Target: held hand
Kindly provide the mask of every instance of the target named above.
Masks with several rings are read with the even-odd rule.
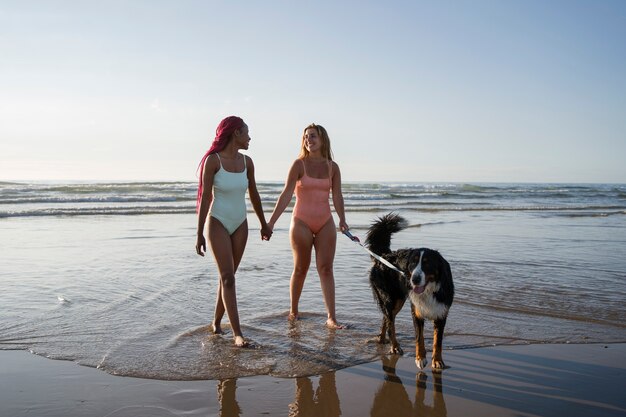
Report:
[[[196,248],[196,253],[201,256],[203,256],[206,251],[206,243],[205,239],[203,235],[198,235],[197,239]]]
[[[261,239],[267,241],[269,241],[273,233],[273,228],[269,225],[265,225],[267,226],[262,227],[260,233],[261,231]]]

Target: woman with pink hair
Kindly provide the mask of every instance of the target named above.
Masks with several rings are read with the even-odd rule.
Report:
[[[244,252],[248,236],[248,230],[245,194],[247,190],[253,208],[261,224],[261,238],[268,241],[272,233],[266,222],[256,184],[252,159],[238,151],[248,149],[250,140],[248,127],[240,117],[230,116],[221,121],[216,131],[216,136],[211,146],[202,159],[199,166],[199,182],[197,202],[198,221],[196,251],[202,257],[206,251],[206,241],[204,235],[205,224],[208,216],[208,237],[220,277],[218,287],[212,330],[215,334],[222,334],[221,321],[226,311],[233,333],[235,346],[242,347],[249,345],[244,338],[240,327],[236,296],[235,275]]]

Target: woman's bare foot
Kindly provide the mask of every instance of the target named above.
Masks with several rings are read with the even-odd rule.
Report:
[[[249,345],[247,341],[242,337],[244,336],[235,336],[234,341],[236,347],[246,347]]]
[[[213,334],[219,334],[219,335],[223,334],[223,332],[220,325],[218,324],[213,323],[210,325],[210,329]]]
[[[294,313],[290,312],[288,316],[288,320],[291,321],[295,321],[299,320],[299,317],[297,313]]]
[[[331,329],[343,329],[344,327],[344,326],[338,323],[335,319],[330,319],[329,317],[326,322],[326,326]]]

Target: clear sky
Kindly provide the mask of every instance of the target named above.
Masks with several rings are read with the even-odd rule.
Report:
[[[0,180],[196,180],[196,166],[213,139],[216,126],[225,115],[238,114],[249,124],[252,140],[248,154],[255,160],[257,180],[283,180],[299,150],[302,130],[311,121],[326,127],[345,181],[525,182],[626,182],[626,1],[527,0],[407,1],[314,1],[0,0]]]

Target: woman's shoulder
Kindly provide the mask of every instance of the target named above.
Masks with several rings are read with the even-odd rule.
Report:
[[[304,173],[304,163],[303,159],[299,158],[296,158],[292,163],[292,164],[289,171],[289,175],[291,176],[295,174],[295,179],[299,179]]]
[[[218,156],[216,152],[212,154],[208,155],[204,163],[204,165],[205,171],[208,167],[212,172],[217,172],[221,166],[221,164]]]
[[[245,169],[250,172],[254,171],[254,164],[252,158],[248,155],[244,154],[240,154],[243,155],[244,165],[244,169]]]
[[[208,156],[205,163],[207,164],[212,163],[219,163],[220,159],[219,160],[219,156],[217,153],[213,153],[209,155]]]

